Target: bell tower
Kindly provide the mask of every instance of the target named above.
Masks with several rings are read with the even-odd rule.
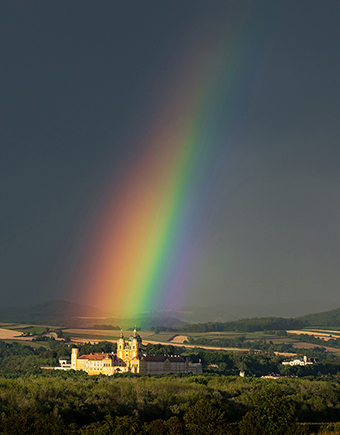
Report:
[[[121,331],[119,341],[118,339],[117,346],[117,354],[118,358],[123,358],[123,354],[125,347],[125,340],[124,338],[123,331]]]
[[[137,332],[136,327],[136,325],[132,336],[131,344],[130,349],[131,347],[131,356],[132,358],[136,357],[141,356],[141,351],[142,341],[140,336]]]

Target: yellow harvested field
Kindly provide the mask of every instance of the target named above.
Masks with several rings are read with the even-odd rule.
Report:
[[[188,337],[183,335],[174,337],[170,342],[179,343],[184,343],[184,341],[188,341]]]
[[[319,332],[316,330],[312,331],[302,330],[287,330],[287,333],[290,333],[299,335],[303,334],[310,335],[314,335],[315,337],[322,338],[326,341],[332,339],[336,338],[340,338],[339,335],[339,331],[330,331],[320,330],[324,332]],[[331,334],[335,332],[337,332],[338,335]]]
[[[64,341],[64,339],[62,338],[58,338],[57,334],[54,332],[48,332],[50,333],[45,333],[42,335],[49,337],[49,338],[53,338],[57,341]]]
[[[32,340],[33,337],[21,337],[21,332],[14,330],[6,329],[2,329],[1,327],[0,332],[0,339],[4,340],[8,339],[23,340],[27,341]]]
[[[324,334],[329,335],[331,333],[335,333],[336,335],[340,335],[340,330],[330,330],[311,328],[309,328],[305,330],[305,331],[313,333],[313,332],[320,333],[326,333]]]
[[[297,355],[296,353],[280,352],[274,352],[275,355],[277,355],[289,357],[293,357]]]

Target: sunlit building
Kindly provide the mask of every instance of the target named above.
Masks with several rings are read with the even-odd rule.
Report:
[[[200,363],[196,364],[191,363],[188,359],[176,355],[166,356],[152,356],[145,354],[142,350],[142,339],[135,329],[130,339],[126,341],[122,332],[117,344],[117,353],[93,353],[79,356],[79,349],[75,348],[72,349],[71,362],[70,368],[76,370],[82,370],[86,372],[90,375],[99,375],[97,374],[112,375],[118,373],[124,373],[128,372],[132,373],[149,374],[180,373],[202,373],[202,366]]]
[[[303,356],[305,357],[302,359],[286,360],[282,362],[283,365],[298,366],[304,366],[313,364],[317,361],[316,360],[311,358],[307,358],[307,356]]]

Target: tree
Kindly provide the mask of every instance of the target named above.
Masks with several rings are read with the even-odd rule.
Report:
[[[158,420],[153,420],[148,426],[146,430],[147,435],[167,435],[168,433],[168,428],[166,425],[165,421],[161,419],[156,419]]]
[[[2,413],[0,427],[1,434],[6,435],[28,434],[47,435],[56,435],[65,433],[65,428],[61,419],[52,413],[45,415],[41,414],[35,409],[26,408],[10,412],[8,414]]]
[[[242,419],[240,423],[239,422],[240,435],[261,435],[261,429],[257,427],[256,422],[254,415],[252,411],[248,411]]]
[[[112,433],[114,435],[138,434],[141,432],[142,426],[141,422],[136,418],[131,416],[126,416],[118,417],[118,415],[115,419],[115,428]]]
[[[227,433],[227,421],[224,410],[222,408],[220,402],[216,401],[200,400],[186,412],[184,416],[185,427],[188,434],[191,435],[221,435]]]
[[[166,425],[168,429],[168,435],[180,435],[184,434],[184,424],[181,422],[180,421],[177,416],[174,416],[170,418],[170,419],[166,421]]]
[[[275,388],[267,389],[255,395],[254,402],[254,408],[252,412],[248,412],[243,418],[240,424],[240,434],[243,435],[283,435],[288,433],[288,431],[293,430],[295,421],[294,414],[295,410],[281,390],[277,387]]]

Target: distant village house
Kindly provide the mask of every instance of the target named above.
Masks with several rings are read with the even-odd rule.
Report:
[[[298,366],[304,366],[313,364],[317,361],[315,359],[309,358],[307,359],[306,355],[305,357],[304,355],[303,359],[287,360],[283,361],[282,363],[283,365]]]

